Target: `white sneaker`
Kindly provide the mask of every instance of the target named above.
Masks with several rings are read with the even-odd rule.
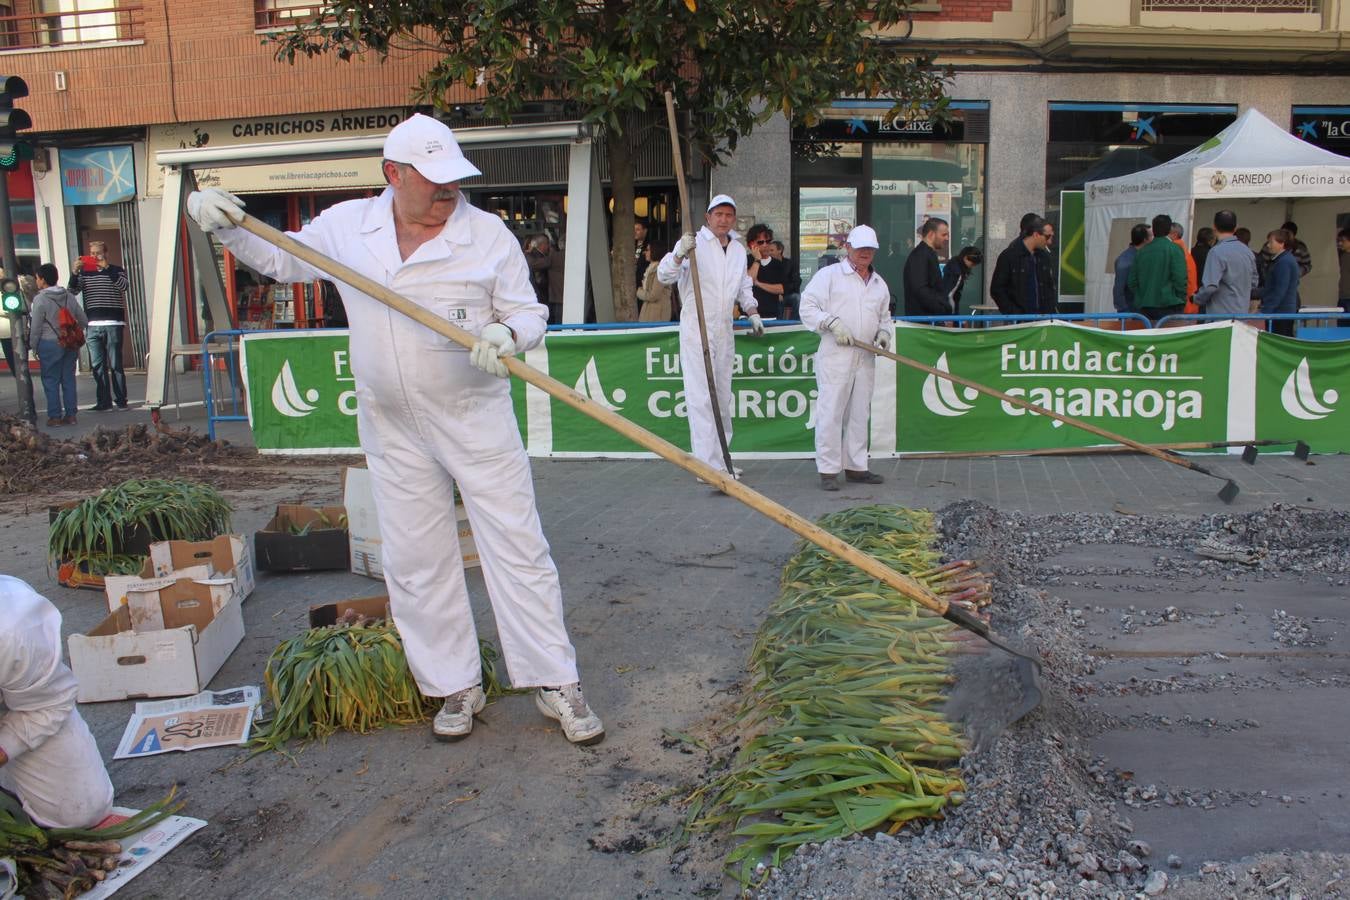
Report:
[[[740,467],[733,467],[733,470],[731,474],[732,478],[737,481],[741,480],[744,470]],[[696,481],[702,485],[708,485],[711,483],[704,479],[696,476]]]
[[[482,711],[486,703],[486,697],[481,685],[475,685],[444,698],[443,708],[435,715],[433,722],[433,736],[440,741],[457,741],[469,735],[473,726],[473,717]]]
[[[540,688],[536,694],[536,704],[541,713],[559,722],[567,739],[574,744],[587,745],[597,743],[604,738],[604,728],[599,718],[591,711],[584,698],[578,682],[556,688]]]

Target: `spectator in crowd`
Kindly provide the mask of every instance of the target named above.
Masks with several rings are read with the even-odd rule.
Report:
[[[752,283],[752,292],[758,303],[758,311],[761,317],[768,319],[782,319],[783,298],[786,290],[786,274],[782,261],[773,256],[773,233],[765,225],[755,225],[747,233],[750,253],[748,273]]]
[[[40,364],[42,382],[47,403],[48,426],[72,425],[77,423],[76,365],[80,349],[64,347],[59,341],[60,334],[59,317],[62,310],[68,310],[82,329],[88,326],[87,316],[73,295],[59,283],[59,272],[52,263],[44,263],[38,267],[36,280],[39,291],[34,299],[31,310],[30,344],[36,348]]]
[[[526,246],[526,260],[530,270],[530,278],[539,303],[544,304],[548,310],[548,324],[562,324],[563,313],[565,254],[553,245],[548,235],[541,233],[530,238]]]
[[[86,337],[96,394],[95,411],[112,410],[114,403],[120,410],[128,407],[126,379],[122,359],[122,352],[126,315],[126,297],[129,287],[128,277],[124,269],[108,261],[105,241],[91,241],[88,246],[89,255],[74,262],[68,286],[69,292],[81,295],[81,301],[89,321]]]
[[[950,259],[943,269],[943,289],[953,314],[959,315],[961,299],[964,287],[971,272],[983,262],[983,250],[974,246],[966,246]]]
[[[1254,262],[1258,278],[1258,284],[1264,283],[1265,269],[1265,261],[1259,253],[1251,248],[1252,234],[1249,228],[1239,227],[1234,233],[1235,238],[1253,254]],[[1257,303],[1254,293],[1249,306],[1249,312],[1255,312],[1257,308]]]
[[[792,319],[797,310],[800,288],[800,275],[796,265],[793,260],[785,255],[785,244],[778,239],[770,243],[770,254],[782,264],[785,281],[783,285],[785,289],[780,317],[786,319]]]
[[[1008,246],[997,258],[989,293],[1003,315],[1053,314],[1056,310],[1054,279],[1051,271],[1049,254],[1045,252],[1045,221],[1039,215],[1029,214],[1023,217],[1020,238]]]
[[[1195,241],[1191,248],[1191,256],[1195,264],[1198,278],[1203,279],[1205,264],[1209,251],[1215,246],[1217,239],[1215,229],[1208,227],[1201,227],[1197,232]]]
[[[8,371],[17,378],[17,374],[12,335],[12,325],[10,316],[0,312],[0,350],[3,354]],[[0,280],[5,277],[4,269],[0,268]]]
[[[636,284],[640,286],[645,273],[645,252],[650,242],[648,221],[640,218],[634,221],[634,246],[635,274]]]
[[[1182,225],[1174,222],[1171,227],[1169,234],[1169,239],[1181,249],[1185,260],[1187,280],[1186,293],[1186,303],[1190,302],[1198,286],[1198,273],[1197,266],[1184,240],[1184,229]],[[1186,310],[1190,312],[1194,310]]]
[[[1271,259],[1267,269],[1265,283],[1254,292],[1261,301],[1260,312],[1272,314],[1290,314],[1298,312],[1298,289],[1301,276],[1301,269],[1294,251],[1296,239],[1291,231],[1281,228],[1268,233],[1265,249]],[[1290,337],[1294,336],[1294,319],[1273,321],[1271,330],[1275,333]]]
[[[1184,253],[1178,245],[1169,239],[1172,222],[1168,215],[1157,215],[1152,221],[1152,240],[1137,250],[1134,263],[1130,270],[1127,283],[1133,295],[1136,309],[1154,322],[1166,316],[1183,312],[1186,298],[1187,272]]]
[[[644,251],[644,270],[642,283],[637,292],[637,297],[641,304],[638,321],[643,322],[667,322],[674,321],[671,299],[672,287],[662,283],[656,278],[660,260],[667,252],[665,247],[658,242],[650,241]]]
[[[944,288],[940,259],[945,253],[950,239],[950,226],[944,219],[934,217],[926,220],[919,230],[919,240],[907,258],[903,270],[904,314],[908,316],[935,316],[952,314],[949,297]]]
[[[1339,262],[1339,276],[1338,287],[1339,305],[1344,313],[1350,314],[1350,228],[1343,228],[1338,232],[1337,239]],[[1342,318],[1338,323],[1340,327],[1350,327],[1350,318]]]
[[[1133,293],[1129,286],[1129,273],[1134,263],[1139,248],[1149,242],[1151,235],[1149,227],[1141,223],[1133,226],[1130,236],[1130,245],[1115,259],[1114,266],[1113,301],[1116,312],[1125,313],[1137,311],[1135,306]]]
[[[1251,298],[1258,285],[1255,256],[1236,236],[1237,216],[1232,210],[1219,210],[1214,217],[1214,230],[1217,235],[1217,241],[1207,254],[1200,287],[1195,298],[1202,312],[1211,315],[1242,315],[1249,312]]]
[[[70,668],[62,660],[61,616],[55,606],[18,578],[0,575],[0,788],[16,795],[27,815],[47,828],[92,828],[110,813],[115,793],[94,738],[75,705],[79,687]]]

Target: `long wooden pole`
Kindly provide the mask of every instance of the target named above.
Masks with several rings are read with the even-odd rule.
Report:
[[[694,248],[687,255],[689,264],[706,380],[717,437],[727,472],[735,473],[725,432],[715,380],[704,307],[701,292],[701,285]],[[693,233],[693,214],[690,206],[679,141],[673,97],[670,91],[665,91],[665,102],[672,149],[673,165],[676,175],[681,204],[684,233]]]
[[[1172,453],[1161,450],[1099,427],[1083,420],[1065,415],[963,377],[927,365],[866,342],[854,339],[853,345],[900,364],[972,389],[1010,404],[1088,432],[1166,462],[1199,472],[1208,476],[1225,480],[1226,484],[1219,494],[1228,503],[1237,492],[1236,483],[1222,475],[1211,471],[1198,464]],[[1224,495],[1231,492],[1231,496]]]
[[[1008,652],[1039,662],[1005,645],[989,631],[987,624],[960,607],[954,606],[919,583],[833,535],[780,504],[739,482],[729,473],[716,470],[671,443],[615,413],[513,356],[501,360],[513,375],[700,478],[809,541],[849,563],[947,620],[978,634]],[[332,277],[355,288],[469,350],[478,341],[473,335],[378,283],[247,214],[235,224]]]

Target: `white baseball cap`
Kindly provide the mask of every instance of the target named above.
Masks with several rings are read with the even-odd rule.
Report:
[[[450,128],[440,121],[419,113],[412,116],[394,127],[386,137],[382,156],[390,161],[412,165],[426,179],[436,184],[448,184],[470,177],[481,175],[480,171],[466,159]]]
[[[719,194],[714,196],[708,204],[707,211],[710,212],[715,208],[722,205],[730,205],[734,210],[736,207],[735,201],[728,195],[724,194]]]
[[[878,239],[874,229],[866,225],[858,225],[850,231],[846,241],[853,249],[861,249],[870,248],[879,249]]]

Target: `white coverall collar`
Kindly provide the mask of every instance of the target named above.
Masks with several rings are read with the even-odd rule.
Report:
[[[454,210],[437,236],[428,240],[406,260],[402,260],[398,248],[397,234],[393,217],[393,189],[387,187],[364,212],[360,226],[363,239],[390,272],[394,272],[403,264],[428,261],[451,255],[455,246],[468,246],[472,243],[471,218],[466,197],[460,191]]]
[[[700,240],[713,241],[717,241],[717,237],[706,224],[699,229],[698,236]],[[733,242],[740,242],[740,235],[734,228],[728,232],[728,246]]]
[[[845,266],[847,271],[857,276],[864,283],[868,283],[871,276],[875,274],[875,269],[865,275],[853,266],[852,262],[846,256],[839,261],[841,265]]]

